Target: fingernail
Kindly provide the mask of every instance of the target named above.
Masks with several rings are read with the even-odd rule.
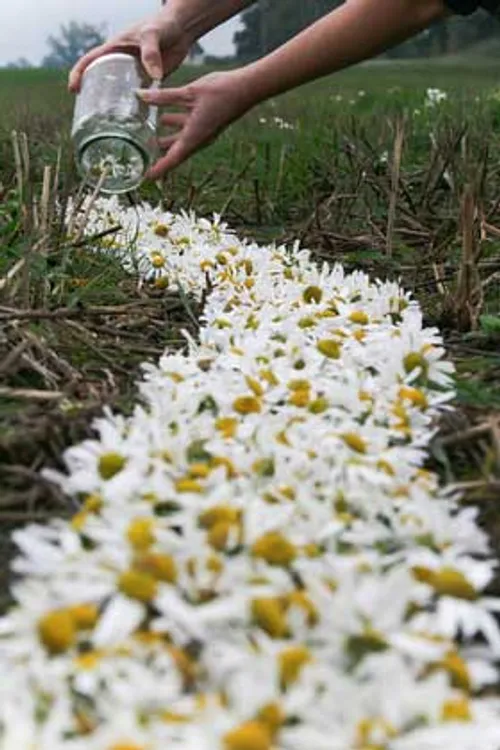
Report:
[[[156,65],[151,65],[149,71],[151,76],[153,80],[163,79],[163,71],[161,67]]]
[[[151,101],[152,97],[152,93],[150,90],[146,89],[136,89],[135,92],[136,96],[137,96],[145,101]]]

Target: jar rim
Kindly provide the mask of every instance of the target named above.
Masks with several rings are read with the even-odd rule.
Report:
[[[98,65],[110,60],[117,60],[119,59],[138,62],[138,58],[132,54],[120,52],[110,53],[101,56],[95,60],[90,63],[85,70],[84,73],[85,74]]]

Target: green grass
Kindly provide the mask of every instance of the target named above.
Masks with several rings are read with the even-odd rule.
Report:
[[[219,140],[166,178],[161,186],[145,185],[139,196],[173,210],[192,209],[201,214],[221,213],[241,233],[269,242],[299,238],[322,259],[343,262],[347,268],[360,268],[376,275],[401,279],[420,299],[429,322],[439,324],[446,333],[462,326],[456,300],[463,245],[461,207],[467,184],[471,186],[475,200],[474,241],[480,249],[477,270],[483,282],[500,268],[500,210],[496,202],[500,194],[500,61],[455,58],[446,60],[389,62],[379,61],[358,66],[261,105],[227,131]],[[0,120],[0,279],[37,239],[22,217],[17,196],[11,130],[27,133],[31,161],[30,192],[39,196],[44,165],[54,165],[60,149],[62,166],[59,189],[62,196],[78,188],[69,135],[74,101],[66,87],[66,75],[57,71],[1,71],[2,106]],[[69,246],[54,227],[48,256],[31,258],[32,305],[40,303],[38,285],[50,290],[50,305],[122,304],[132,292],[118,263]],[[480,375],[460,386],[461,399],[497,407],[491,376],[498,364],[486,356]],[[489,283],[480,311],[494,329],[500,313],[499,283]],[[390,209],[395,187],[393,169],[397,130],[404,129],[401,169],[392,217]],[[434,108],[425,106],[426,90],[430,87],[446,90],[449,99]],[[166,82],[178,85],[209,71],[185,68]],[[480,238],[482,217],[490,227]]]
[[[366,160],[390,150],[394,141],[393,122],[396,116],[407,114],[407,146],[403,159],[403,170],[411,171],[428,163],[430,152],[429,132],[433,131],[438,141],[464,125],[468,128],[473,162],[486,134],[491,147],[498,156],[499,148],[493,136],[500,120],[500,101],[484,101],[482,96],[499,85],[500,65],[474,61],[399,63],[380,61],[351,69],[263,105],[229,130],[217,143],[191,160],[168,179],[165,192],[166,201],[174,208],[190,205],[202,213],[223,210],[240,224],[267,226],[272,231],[305,217],[320,196],[334,184],[342,191],[352,189],[354,174],[345,148],[354,142]],[[4,104],[0,117],[0,160],[3,181],[12,176],[9,132],[14,128],[26,130],[30,138],[37,168],[54,158],[59,144],[64,147],[68,168],[71,158],[69,136],[73,99],[66,91],[65,75],[57,72],[34,71],[0,71],[0,87]],[[429,112],[424,107],[425,91],[429,86],[443,88],[452,94],[453,101]],[[281,130],[271,123],[276,115],[295,126],[295,130]],[[193,78],[193,71],[186,70],[172,77],[174,84]],[[268,125],[260,124],[261,117],[268,120]],[[363,190],[359,198],[366,200]]]
[[[500,257],[500,62],[461,59],[396,63],[383,61],[362,65],[262,105],[227,131],[220,139],[157,185],[145,185],[138,196],[171,210],[192,209],[201,214],[221,213],[240,233],[264,242],[300,240],[320,260],[343,263],[348,270],[362,269],[377,277],[400,279],[421,302],[426,322],[439,325],[457,367],[458,414],[469,424],[500,411],[499,385]],[[33,520],[37,513],[61,515],[73,510],[36,477],[40,466],[58,466],[63,449],[89,435],[91,419],[101,413],[103,402],[126,414],[136,401],[135,385],[143,360],[156,361],[164,348],[182,346],[180,330],[192,326],[192,302],[143,286],[124,272],[117,258],[92,252],[89,246],[66,236],[60,220],[60,205],[79,188],[70,141],[73,98],[66,90],[66,76],[55,71],[0,71],[0,310],[47,312],[49,317],[0,320],[0,484],[2,526]],[[445,481],[493,476],[491,449],[481,443],[445,455],[441,449],[435,466]],[[33,208],[39,205],[45,166],[54,167],[60,157],[60,177],[51,192],[52,215],[44,237],[33,219]],[[20,200],[12,143],[12,130],[26,134],[30,163]],[[128,316],[91,315],[93,306],[134,305]],[[427,88],[445,89],[449,98],[438,107],[425,107]],[[170,79],[176,85],[208,71],[184,69]],[[483,520],[500,540],[499,518],[485,515]],[[0,534],[0,561],[12,553]],[[0,603],[7,582],[0,563]],[[43,400],[52,391],[63,391],[65,399]],[[468,266],[463,263],[464,247],[473,254]],[[399,176],[394,164],[402,157]],[[402,153],[396,147],[402,133]],[[472,212],[464,210],[472,198]]]

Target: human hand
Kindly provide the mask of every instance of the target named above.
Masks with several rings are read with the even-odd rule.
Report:
[[[163,114],[158,121],[167,127],[178,129],[174,133],[158,139],[159,147],[167,152],[156,162],[146,175],[147,179],[157,179],[163,174],[178,166],[196,152],[213,141],[228,126],[248,111],[255,103],[249,89],[245,84],[241,71],[236,70],[227,72],[209,74],[188,85],[178,88],[140,90],[136,94],[149,105],[175,107],[182,111]]]
[[[168,3],[158,14],[139,23],[89,51],[78,61],[70,72],[68,85],[70,90],[75,93],[79,91],[83,74],[86,68],[95,60],[108,53],[123,52],[133,54],[139,57],[146,72],[154,80],[158,80],[174,71],[185,59],[195,39],[178,20]]]

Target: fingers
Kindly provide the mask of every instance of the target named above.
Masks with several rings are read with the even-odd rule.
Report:
[[[80,90],[82,78],[85,71],[90,64],[104,55],[116,52],[127,52],[133,55],[135,46],[132,41],[128,42],[124,40],[120,42],[114,42],[110,41],[94,48],[81,57],[70,72],[68,82],[68,87],[71,92],[76,93]]]
[[[166,141],[170,140],[171,144],[166,155],[158,160],[150,169],[146,175],[146,179],[157,180],[165,173],[177,167],[196,151],[196,146],[192,144],[184,137],[172,136],[166,139],[161,139]]]
[[[79,91],[83,74],[86,68],[95,60],[108,52],[107,45],[101,45],[91,50],[78,60],[70,72],[68,83],[69,90],[75,93]]]
[[[157,143],[161,149],[166,150],[170,149],[178,139],[178,135],[171,135],[169,136],[165,136],[157,138]]]
[[[192,89],[189,85],[180,88],[148,89],[140,89],[136,91],[136,95],[146,103],[155,106],[180,106],[188,108],[193,104],[194,100]]]
[[[162,57],[160,47],[160,33],[158,29],[153,27],[146,27],[141,30],[140,38],[141,60],[143,66],[150,77],[154,80],[162,80],[164,73],[163,68]]]
[[[184,127],[188,119],[188,115],[181,113],[166,113],[160,117],[160,123],[165,126],[170,127],[180,128]]]

